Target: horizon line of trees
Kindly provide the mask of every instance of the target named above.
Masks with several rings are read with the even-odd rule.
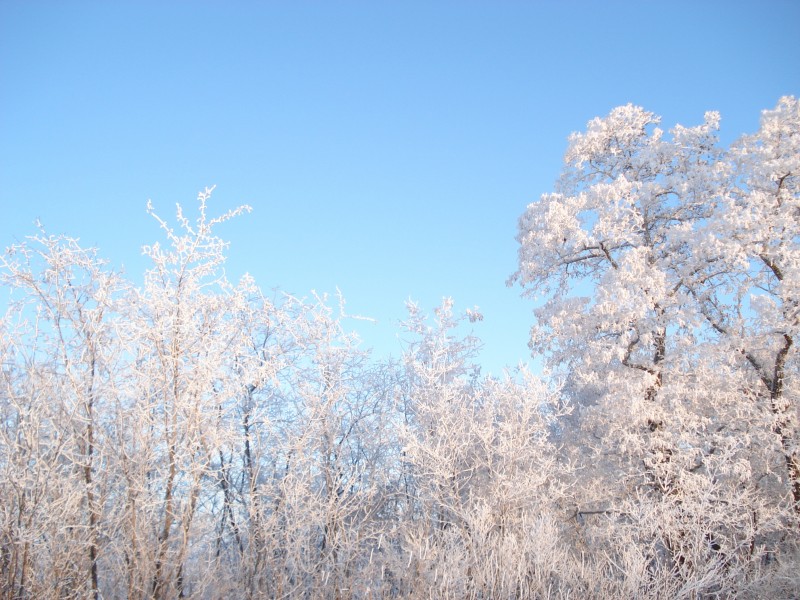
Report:
[[[166,241],[143,248],[152,264],[139,288],[74,239],[41,233],[7,249],[0,262],[5,309],[0,319],[0,598],[5,600],[75,598],[329,598],[791,598],[800,596],[800,357],[800,102],[788,96],[762,115],[760,130],[722,149],[717,138],[719,114],[707,112],[702,125],[661,131],[658,117],[634,105],[619,107],[571,136],[556,191],[529,205],[519,221],[519,270],[508,280],[536,300],[530,347],[548,366],[541,377],[521,369],[498,378],[482,376],[476,356],[481,341],[467,330],[481,315],[456,311],[448,298],[430,316],[412,302],[401,330],[407,347],[400,361],[377,358],[361,347],[327,297],[266,296],[249,275],[232,284],[222,270],[227,246],[214,227],[249,210],[244,206],[212,219],[206,214],[211,189],[199,194],[199,216],[191,221],[178,205],[176,226],[154,214]]]

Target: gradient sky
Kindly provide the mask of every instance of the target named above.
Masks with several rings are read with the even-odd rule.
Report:
[[[172,217],[178,201],[193,215],[197,192],[217,184],[210,211],[213,215],[246,202],[254,212],[220,228],[219,234],[231,241],[228,270],[232,280],[249,271],[265,289],[276,287],[298,295],[342,289],[349,313],[374,317],[378,324],[351,322],[380,354],[400,354],[396,324],[409,297],[432,310],[443,296],[453,296],[460,311],[478,304],[486,318],[474,331],[484,340],[483,370],[494,372],[528,359],[527,338],[533,304],[504,284],[516,266],[516,222],[526,205],[553,188],[569,134],[618,105],[632,102],[663,116],[663,126],[699,124],[706,109],[721,111],[724,142],[756,130],[761,109],[772,108],[782,94],[800,95],[800,1],[650,2],[210,2],[54,2],[2,0],[0,14],[0,247],[35,233],[34,220],[40,219],[49,232],[79,237],[139,282],[146,263],[139,248],[160,238],[157,225],[144,211],[149,198],[163,217]]]

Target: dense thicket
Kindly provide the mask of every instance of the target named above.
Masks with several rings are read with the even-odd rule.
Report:
[[[481,376],[476,359],[479,339],[459,333],[481,316],[472,310],[459,317],[448,299],[429,318],[413,303],[401,332],[407,348],[401,362],[386,361],[363,350],[326,297],[265,296],[250,276],[232,284],[222,271],[226,247],[213,228],[247,208],[208,218],[208,190],[199,197],[199,217],[189,221],[179,208],[175,228],[156,216],[166,243],[144,247],[152,265],[138,288],[74,240],[41,233],[7,250],[1,265],[6,309],[0,322],[0,591],[2,598],[603,598],[798,597],[800,471],[797,333],[800,325],[800,103],[788,97],[763,115],[761,129],[724,150],[715,138],[719,117],[709,112],[701,126],[662,132],[654,115],[634,106],[621,107],[571,137],[557,191],[530,205],[520,220],[518,281],[538,301],[530,348],[549,362],[548,379],[519,371],[500,379]]]

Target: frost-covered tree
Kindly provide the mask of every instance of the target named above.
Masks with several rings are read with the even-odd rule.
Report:
[[[131,376],[124,382],[127,397],[119,404],[116,419],[127,426],[119,428],[115,445],[125,503],[116,504],[119,533],[115,538],[128,570],[124,584],[129,598],[143,597],[163,598],[202,588],[207,582],[194,578],[193,563],[207,561],[214,522],[206,507],[216,489],[207,484],[227,432],[221,426],[220,413],[230,409],[227,400],[239,391],[233,360],[244,338],[234,317],[248,290],[247,279],[239,288],[228,282],[222,269],[226,244],[213,232],[216,225],[247,209],[241,208],[214,219],[205,214],[210,189],[199,197],[199,217],[192,223],[178,206],[178,231],[156,216],[167,238],[167,245],[155,244],[143,248],[152,263],[142,287],[129,296],[123,339],[131,361]]]
[[[271,377],[248,390],[249,432],[243,440],[246,463],[251,491],[247,533],[248,561],[248,593],[255,597],[312,596],[322,598],[342,598],[380,584],[380,566],[370,558],[388,530],[386,508],[392,470],[390,415],[392,408],[391,372],[357,347],[357,339],[344,331],[341,318],[322,297],[309,304],[290,299],[272,343],[278,346],[285,362]],[[241,592],[244,586],[237,579],[231,593]]]
[[[106,519],[106,505],[115,499],[113,481],[107,474],[111,458],[107,452],[109,419],[117,393],[111,377],[125,370],[118,330],[121,298],[127,284],[91,251],[82,249],[74,239],[49,236],[42,232],[27,243],[10,246],[2,260],[2,283],[10,303],[0,325],[2,380],[0,397],[0,591],[6,598],[47,597],[100,597],[100,574],[109,538],[116,534]]]
[[[398,554],[389,565],[403,597],[491,598],[534,597],[546,594],[556,572],[568,568],[556,507],[564,497],[567,467],[559,463],[551,437],[551,426],[561,411],[557,394],[527,372],[501,379],[482,377],[474,358],[480,341],[472,335],[459,336],[459,326],[465,318],[474,321],[480,314],[470,310],[464,318],[454,315],[452,300],[446,299],[436,310],[432,324],[416,304],[409,304],[409,320],[404,324],[408,345],[404,358],[404,376],[401,396],[404,418],[402,432],[404,473]]]
[[[554,192],[529,205],[519,222],[519,269],[510,279],[524,287],[528,296],[541,298],[529,346],[566,379],[566,392],[576,405],[577,426],[565,439],[583,452],[596,467],[588,470],[577,514],[605,515],[631,535],[630,542],[651,548],[648,561],[671,571],[678,594],[691,590],[731,589],[720,578],[721,568],[741,586],[747,581],[736,569],[774,558],[783,541],[795,542],[799,510],[798,468],[797,278],[799,240],[798,154],[800,115],[795,98],[782,98],[775,110],[764,112],[761,130],[725,150],[717,143],[718,114],[707,113],[702,125],[661,131],[657,116],[631,104],[613,110],[606,118],[590,121],[586,132],[570,136],[564,172]],[[605,482],[599,494],[587,482]]]
[[[785,96],[774,110],[764,111],[759,131],[738,141],[730,151],[732,183],[710,228],[716,246],[707,254],[706,268],[691,278],[689,286],[704,318],[722,344],[726,344],[756,379],[750,392],[759,405],[779,441],[796,514],[800,514],[800,450],[798,446],[800,406],[800,388],[797,345],[800,326],[800,101]]]

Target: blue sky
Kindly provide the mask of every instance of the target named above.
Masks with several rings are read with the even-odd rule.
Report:
[[[342,289],[350,313],[375,317],[377,324],[351,323],[379,353],[400,353],[396,324],[409,297],[431,310],[443,296],[452,296],[461,310],[478,305],[486,317],[474,330],[484,340],[483,369],[494,372],[529,359],[527,340],[532,304],[504,285],[516,264],[515,222],[527,204],[553,188],[569,134],[618,105],[632,102],[663,116],[664,126],[698,124],[705,110],[720,110],[725,142],[757,128],[760,110],[773,107],[782,94],[800,95],[800,1],[707,2],[210,2],[54,2],[3,0],[0,13],[0,246],[33,234],[38,217],[49,231],[78,237],[138,280],[146,264],[139,247],[160,238],[156,224],[144,211],[149,198],[163,217],[173,216],[175,201],[194,209],[197,191],[216,184],[212,214],[247,202],[255,211],[219,229],[231,243],[228,271],[233,280],[250,271],[264,289],[275,287],[300,295]]]

